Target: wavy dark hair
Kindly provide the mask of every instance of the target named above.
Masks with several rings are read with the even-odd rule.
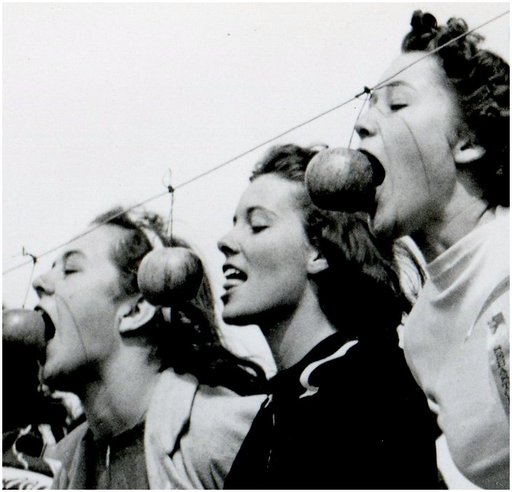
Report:
[[[216,319],[214,300],[210,283],[205,271],[198,293],[192,300],[177,303],[171,306],[171,322],[166,321],[161,310],[158,310],[152,320],[131,336],[144,336],[155,349],[153,355],[161,363],[161,371],[171,366],[178,374],[189,373],[197,377],[200,383],[212,386],[225,386],[243,395],[263,392],[266,379],[264,372],[258,364],[235,355],[222,344]],[[137,214],[123,212],[122,208],[115,208],[93,219],[93,224],[104,224],[121,228],[124,233],[123,238],[115,244],[111,251],[112,259],[119,269],[120,289],[122,295],[131,295],[139,292],[137,281],[138,268],[144,256],[153,249],[147,230],[157,235],[163,245],[184,247],[192,249],[186,241],[175,236],[169,241],[165,234],[165,223],[159,215],[145,211]]]
[[[262,175],[273,174],[302,185],[297,194],[297,202],[303,213],[303,222],[308,239],[321,252],[328,262],[328,268],[312,278],[317,287],[319,303],[324,313],[333,325],[348,335],[360,338],[367,336],[373,339],[385,337],[396,338],[396,329],[405,313],[412,307],[401,286],[398,262],[400,257],[409,257],[407,249],[403,246],[386,239],[379,239],[371,233],[367,213],[350,213],[322,210],[315,206],[308,195],[305,184],[305,171],[312,157],[319,151],[318,147],[305,148],[289,144],[275,147],[255,166],[250,179],[252,181]],[[422,279],[420,271],[417,279]]]
[[[499,56],[478,46],[484,38],[476,33],[468,33],[468,26],[463,19],[454,17],[449,19],[446,25],[438,25],[434,15],[417,10],[412,14],[411,29],[402,42],[402,52],[422,51],[430,52],[450,41],[455,40],[432,55],[438,59],[449,83],[455,90],[464,121],[471,133],[474,143],[481,145],[487,152],[474,168],[474,176],[483,191],[483,196],[491,206],[501,205],[509,206],[509,173],[510,169],[509,140],[509,65]],[[453,40],[462,35],[461,39]]]

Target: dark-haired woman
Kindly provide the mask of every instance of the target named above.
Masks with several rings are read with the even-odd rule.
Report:
[[[381,162],[386,178],[377,189],[375,213],[371,220],[376,235],[387,237],[412,236],[428,262],[428,280],[404,327],[404,347],[408,363],[438,416],[438,422],[456,467],[476,485],[486,488],[509,488],[509,162],[509,65],[498,56],[477,46],[482,37],[474,33],[468,34],[466,22],[452,17],[445,26],[439,26],[432,15],[416,11],[411,19],[412,31],[404,38],[402,55],[393,62],[383,77],[384,82],[373,91],[370,107],[357,126],[362,148]]]
[[[270,382],[270,396],[260,410],[227,478],[225,487],[237,489],[340,489],[435,488],[437,484],[433,427],[426,400],[410,374],[397,341],[396,329],[409,304],[401,290],[391,243],[374,241],[364,216],[319,211],[309,199],[304,182],[306,166],[317,150],[288,145],[273,149],[256,168],[236,210],[233,228],[218,244],[226,259],[224,266],[225,284],[223,319],[229,323],[238,325],[257,324],[269,343],[279,371]]]
[[[193,301],[173,303],[170,309],[152,305],[142,296],[137,284],[137,270],[142,259],[148,252],[165,244],[161,221],[149,215],[132,217],[115,210],[96,220],[88,232],[67,245],[49,271],[35,280],[34,286],[39,296],[39,308],[48,316],[46,358],[43,369],[43,380],[50,387],[74,392],[81,398],[87,421],[62,440],[49,455],[64,464],[55,487],[78,489],[179,489],[222,488],[224,478],[262,400],[261,395],[245,396],[259,392],[259,368],[237,358],[223,347],[217,334],[210,288],[206,277]],[[174,240],[173,245],[187,245]]]

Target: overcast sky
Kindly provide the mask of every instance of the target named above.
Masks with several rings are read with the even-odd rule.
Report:
[[[410,15],[417,7],[433,12],[443,24],[451,15],[463,16],[472,28],[507,10],[508,3],[280,3],[163,3],[155,4],[99,3],[83,4],[3,3],[3,271],[24,261],[22,247],[36,256],[73,237],[96,215],[115,205],[129,206],[164,191],[168,170],[172,169],[172,184],[177,185],[354,96],[366,86],[374,85],[391,60],[399,54],[400,41],[409,28]],[[233,212],[254,162],[262,156],[267,146],[175,192],[175,231],[191,239],[203,254],[219,295],[221,282],[222,255],[216,249],[216,241],[230,228]],[[357,100],[279,139],[276,143],[347,145],[360,104]],[[3,302],[8,307],[22,306],[32,270],[29,265],[3,276]],[[487,38],[486,45],[509,60],[509,16],[505,16],[480,30]],[[147,204],[150,209],[169,215],[170,199],[166,197]],[[35,273],[46,269],[56,253],[40,258]],[[31,291],[26,305],[34,306],[35,296]]]

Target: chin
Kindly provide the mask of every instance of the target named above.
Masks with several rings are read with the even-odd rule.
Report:
[[[42,373],[42,382],[52,390],[58,390],[76,392],[77,388],[76,381],[80,379],[80,378],[76,376],[75,371],[71,370],[67,370],[58,367],[54,367],[50,364],[45,364]]]
[[[232,325],[241,326],[250,325],[255,323],[254,315],[247,313],[241,312],[238,310],[231,308],[227,305],[224,309],[222,314],[222,318],[225,323]]]
[[[69,385],[68,378],[63,375],[59,374],[55,374],[50,371],[47,371],[45,367],[43,374],[42,382],[46,385],[52,390],[57,390],[68,391],[70,390]]]
[[[250,325],[248,324],[253,324],[252,322],[248,320],[245,316],[241,316],[236,314],[233,314],[223,313],[222,318],[224,322],[230,325],[241,326]]]
[[[395,220],[380,217],[378,213],[370,219],[370,227],[372,232],[376,237],[384,239],[396,239],[404,235],[400,233],[400,228]]]

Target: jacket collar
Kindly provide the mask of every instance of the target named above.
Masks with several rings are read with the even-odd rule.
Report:
[[[299,362],[287,369],[278,372],[269,382],[269,392],[273,394],[277,393],[284,396],[299,396],[308,390],[312,391],[313,389],[309,382],[310,377],[316,369],[325,363],[336,358],[342,357],[351,347],[357,343],[357,340],[348,340],[344,334],[340,333],[336,333],[326,338],[310,350]],[[301,378],[302,374],[306,374],[305,376]]]

